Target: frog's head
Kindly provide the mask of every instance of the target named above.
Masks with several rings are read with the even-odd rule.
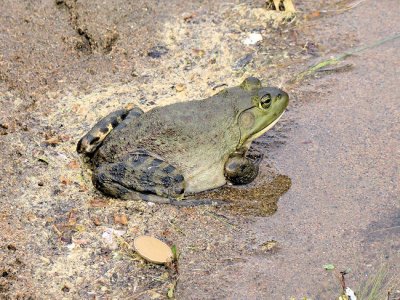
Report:
[[[249,77],[243,81],[240,87],[246,95],[245,100],[241,99],[240,109],[237,115],[237,121],[240,131],[240,141],[238,147],[239,148],[260,136],[273,127],[285,111],[289,101],[289,97],[287,93],[276,87],[262,87],[260,80],[253,77]]]

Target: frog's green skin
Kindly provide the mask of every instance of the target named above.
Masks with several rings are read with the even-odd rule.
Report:
[[[240,86],[226,89],[207,99],[174,104],[155,108],[145,113],[136,108],[130,112],[121,110],[111,114],[94,126],[92,130],[78,142],[78,152],[91,154],[94,167],[93,178],[94,185],[106,194],[125,199],[137,199],[137,195],[141,195],[141,199],[158,202],[175,203],[174,199],[182,199],[186,195],[219,187],[230,181],[234,183],[248,183],[256,177],[258,169],[253,162],[244,156],[252,141],[271,128],[280,118],[288,104],[289,99],[287,94],[278,88],[262,87],[260,80],[250,76]],[[114,120],[114,124],[110,126],[110,120]],[[120,125],[116,126],[117,120]]]

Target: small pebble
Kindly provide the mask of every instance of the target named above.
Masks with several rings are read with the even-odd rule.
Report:
[[[152,58],[159,58],[164,55],[168,53],[168,49],[164,46],[162,46],[158,45],[153,47],[148,51],[147,55]]]
[[[248,54],[236,61],[235,65],[233,67],[234,70],[239,70],[243,68],[252,61],[253,57],[253,55],[252,54]]]
[[[252,45],[256,44],[261,41],[262,41],[263,38],[261,34],[259,33],[250,33],[243,41],[242,39],[242,43],[246,45]]]

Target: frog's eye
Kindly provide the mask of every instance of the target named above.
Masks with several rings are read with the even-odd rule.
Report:
[[[259,108],[265,110],[269,108],[271,104],[272,100],[272,99],[271,95],[267,93],[267,94],[264,95],[260,100],[259,104]]]

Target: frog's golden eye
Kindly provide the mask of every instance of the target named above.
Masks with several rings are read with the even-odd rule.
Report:
[[[269,108],[271,104],[272,100],[272,99],[271,95],[267,93],[267,94],[264,95],[260,100],[259,104],[259,108],[265,110]]]

